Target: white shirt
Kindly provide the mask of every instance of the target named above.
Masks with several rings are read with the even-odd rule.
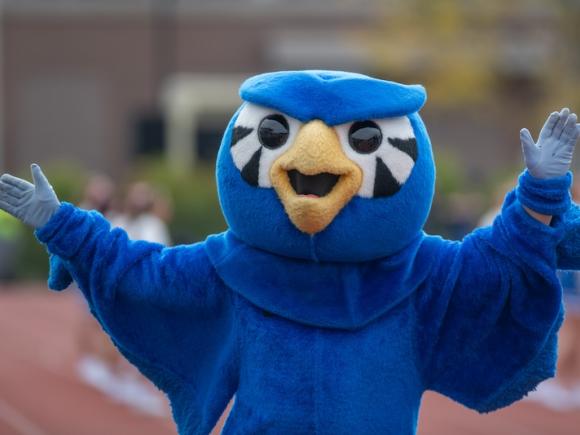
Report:
[[[120,215],[110,220],[112,225],[123,228],[127,233],[130,239],[135,240],[143,240],[151,242],[158,243],[165,245],[171,245],[171,240],[168,230],[164,222],[159,218],[153,214],[149,213],[145,213],[133,218],[131,218],[125,215]]]

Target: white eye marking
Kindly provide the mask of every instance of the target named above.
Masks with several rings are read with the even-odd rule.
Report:
[[[379,127],[382,134],[382,143],[376,150],[368,154],[362,154],[353,149],[349,142],[349,130],[352,123],[343,124],[335,127],[345,154],[363,170],[363,178],[361,187],[358,192],[359,196],[368,198],[375,197],[378,159],[388,168],[393,178],[392,183],[396,183],[400,186],[404,184],[410,175],[417,157],[417,152],[414,133],[410,120],[406,117],[372,119]]]
[[[403,184],[407,180],[414,165],[415,161],[406,153],[393,146],[388,142],[383,144],[384,149],[380,155],[383,160],[390,170],[392,174],[399,184]]]
[[[297,120],[279,112],[273,109],[249,103],[246,103],[240,112],[234,126],[234,129],[238,128],[253,129],[250,133],[244,136],[231,146],[231,154],[235,165],[241,173],[251,160],[254,155],[260,150],[259,163],[257,169],[257,182],[259,187],[267,188],[272,187],[270,176],[270,169],[275,160],[285,152],[294,141],[296,135],[302,124]],[[289,133],[285,144],[275,149],[270,149],[262,146],[258,137],[258,128],[262,120],[266,117],[273,114],[280,114],[288,121]]]
[[[261,146],[259,142],[253,141],[245,141],[242,139],[232,146],[231,149],[232,156],[237,168],[240,170],[247,164],[253,155]]]

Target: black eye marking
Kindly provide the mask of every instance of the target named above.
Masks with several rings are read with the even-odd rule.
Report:
[[[231,143],[230,146],[232,147],[238,142],[250,134],[253,130],[253,128],[246,127],[242,126],[236,126],[233,130],[231,139]]]
[[[388,142],[394,147],[407,154],[416,162],[418,157],[418,150],[415,138],[404,139],[394,138],[388,138]]]
[[[283,115],[276,114],[266,116],[261,122],[258,129],[258,137],[261,144],[268,149],[275,149],[280,147],[286,143],[289,133],[289,126],[287,121]]]
[[[259,148],[253,155],[250,160],[243,168],[241,172],[242,178],[249,184],[253,186],[258,186],[259,182],[259,165],[261,154],[262,148]]]
[[[372,121],[362,121],[353,123],[349,130],[348,137],[349,143],[354,150],[362,154],[368,154],[377,150],[382,142],[382,133],[378,125]]]
[[[388,168],[381,158],[376,158],[376,167],[375,180],[373,194],[374,197],[384,197],[393,195],[399,191],[401,187]]]

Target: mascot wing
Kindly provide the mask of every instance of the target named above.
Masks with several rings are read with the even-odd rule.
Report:
[[[225,291],[208,258],[203,244],[166,248],[158,244],[129,240],[123,230],[110,228],[109,223],[98,213],[84,211],[64,203],[54,217],[35,234],[45,244],[51,254],[51,285],[59,290],[73,278],[83,293],[93,314],[121,352],[163,391],[167,393],[173,404],[173,411],[177,421],[183,421],[181,413],[205,415],[217,420],[235,390],[234,370],[227,366],[237,359],[226,353],[233,352],[235,339],[233,335],[230,293]],[[189,428],[179,428],[187,433]]]

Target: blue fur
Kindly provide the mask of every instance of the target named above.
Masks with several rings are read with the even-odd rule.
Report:
[[[266,251],[250,247],[230,232],[211,236],[206,241],[206,250],[211,261],[218,274],[228,287],[256,305],[281,316],[289,317],[306,325],[319,327],[352,330],[360,329],[383,315],[405,298],[427,279],[436,260],[431,251],[425,249],[425,236],[421,233],[403,250],[392,256],[363,263],[325,262],[320,263],[273,255]],[[257,286],[256,282],[262,281],[268,285]],[[268,274],[263,269],[264,264],[268,265]]]
[[[62,276],[64,268],[70,273],[88,301],[90,310],[122,353],[161,389],[167,393],[172,403],[173,413],[181,434],[207,433],[215,423],[235,390],[237,356],[231,353],[236,349],[232,295],[224,290],[223,285],[211,266],[202,244],[166,249],[157,244],[130,241],[123,230],[110,228],[109,223],[97,212],[86,212],[64,203],[50,222],[37,232],[38,239],[46,243],[51,253],[61,260],[51,262],[52,272]]]
[[[372,260],[396,253],[410,243],[420,232],[429,213],[434,191],[435,170],[430,142],[424,124],[417,113],[409,115],[417,140],[418,158],[409,178],[398,193],[390,197],[368,199],[355,196],[323,232],[310,236],[299,231],[290,221],[274,189],[253,187],[243,180],[239,171],[234,164],[229,147],[233,126],[237,117],[236,113],[227,129],[217,159],[217,181],[221,207],[230,229],[239,239],[252,246],[285,256],[310,260],[355,262]]]
[[[421,396],[428,388],[440,392],[483,413],[512,403],[555,371],[556,333],[561,317],[561,295],[555,272],[555,248],[564,231],[543,225],[526,214],[512,192],[493,227],[477,231],[461,243],[421,234],[398,255],[366,263],[315,263],[298,259],[290,260],[246,245],[229,232],[195,245],[164,248],[156,244],[129,241],[121,229],[112,230],[102,216],[66,205],[36,234],[76,280],[87,299],[92,311],[124,355],[169,395],[180,434],[208,433],[234,392],[237,400],[223,433],[414,433]]]
[[[532,210],[545,215],[560,215],[564,213],[569,209],[571,201],[567,187],[571,185],[572,175],[570,172],[563,176],[547,179],[541,179],[533,177],[527,169],[520,177],[526,182],[520,182],[517,191],[518,198],[521,203]]]
[[[564,197],[569,185],[521,177],[518,193],[511,192],[493,226],[476,231],[458,243],[423,234],[422,228],[431,204],[435,174],[429,138],[417,111],[424,102],[423,90],[344,73],[308,72],[270,74],[249,80],[242,89],[242,97],[306,120],[318,116],[330,125],[355,119],[402,115],[410,118],[417,140],[420,155],[408,181],[396,195],[382,199],[353,198],[325,231],[311,238],[292,226],[273,189],[254,188],[245,183],[231,160],[229,145],[234,118],[228,127],[218,159],[217,176],[221,203],[231,230],[194,245],[165,248],[157,244],[130,241],[121,229],[112,229],[102,216],[65,204],[36,235],[52,255],[50,284],[61,289],[73,277],[89,302],[90,309],[124,355],[169,396],[179,434],[207,434],[234,393],[235,403],[223,433],[345,433],[415,433],[421,397],[426,390],[435,390],[483,413],[511,404],[554,373],[558,329],[562,316],[561,293],[556,273],[556,248],[568,230],[558,215],[553,226],[543,225],[525,213],[519,198],[533,197],[536,208],[553,206],[550,195]]]
[[[564,238],[557,248],[558,262],[558,268],[568,270],[580,270],[580,206],[573,203],[569,210],[565,213],[561,219],[556,219],[553,225],[562,229],[564,233]]]
[[[61,258],[56,255],[50,254],[49,258],[50,268],[50,272],[48,284],[49,288],[56,291],[61,291],[69,287],[72,283],[73,279]]]
[[[261,74],[250,78],[243,83],[240,90],[240,95],[243,100],[276,109],[303,122],[318,118],[331,126],[354,121],[407,115],[419,111],[426,100],[426,93],[422,85],[406,85],[373,78],[360,74],[345,72],[311,70],[313,71],[285,71]]]

